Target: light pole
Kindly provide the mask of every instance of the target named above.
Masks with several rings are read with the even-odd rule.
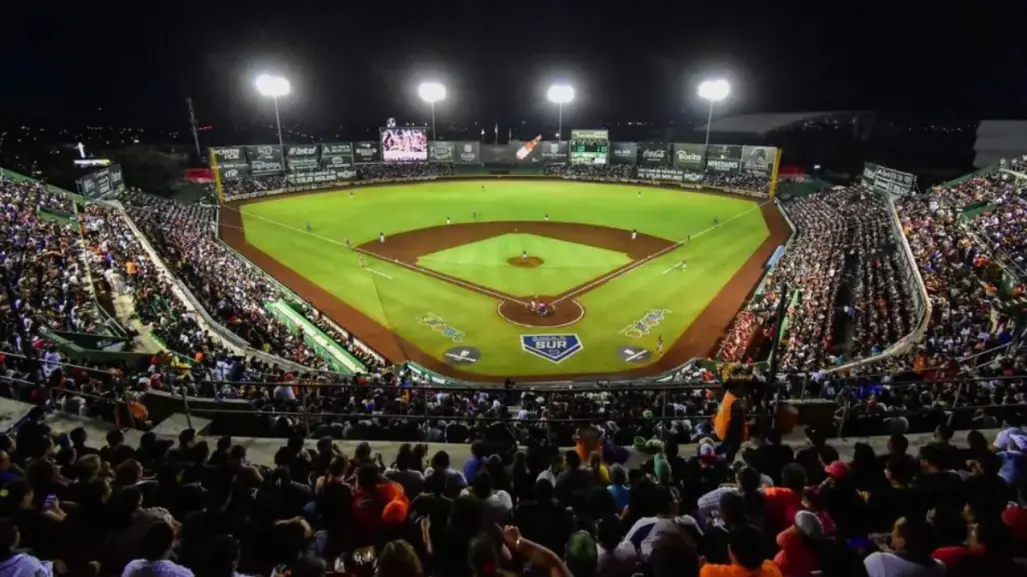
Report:
[[[419,85],[418,90],[419,97],[430,105],[432,122],[432,136],[433,140],[437,140],[436,124],[435,119],[435,103],[446,98],[446,90],[445,86],[437,82],[424,82]]]
[[[284,175],[286,163],[285,164],[284,145],[282,135],[279,111],[279,98],[288,95],[291,91],[291,85],[285,77],[266,74],[262,74],[256,80],[255,84],[258,91],[261,95],[273,98],[274,104],[277,130],[280,147],[280,152],[282,171]]]
[[[720,79],[716,80],[708,80],[701,83],[698,88],[698,93],[701,98],[709,101],[709,109],[708,120],[706,131],[703,158],[703,167],[705,172],[708,159],[708,149],[710,138],[712,119],[714,104],[725,99],[730,94],[730,84],[725,80]]]
[[[547,97],[550,102],[557,104],[558,108],[558,125],[557,140],[559,141],[562,136],[562,109],[563,105],[569,103],[573,100],[575,93],[572,86],[564,84],[554,84],[547,90]]]

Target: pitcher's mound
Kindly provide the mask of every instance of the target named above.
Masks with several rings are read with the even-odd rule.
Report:
[[[524,257],[519,256],[517,257],[508,258],[507,263],[512,266],[526,268],[535,268],[540,266],[545,262],[541,258],[532,256]]]

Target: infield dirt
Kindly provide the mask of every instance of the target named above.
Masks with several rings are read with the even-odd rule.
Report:
[[[223,204],[219,218],[219,236],[230,246],[391,362],[414,361],[428,369],[454,378],[484,382],[502,382],[505,378],[470,373],[456,369],[431,355],[247,242],[240,209],[247,204],[281,199],[275,196]],[[640,234],[633,241],[628,231],[582,224],[545,222],[507,222],[503,223],[472,223],[434,227],[392,235],[383,243],[368,243],[358,248],[370,254],[405,263],[415,263],[419,256],[511,232],[523,232],[623,252],[634,261],[621,269],[635,267],[648,256],[674,246],[670,241]],[[770,234],[681,336],[668,346],[666,353],[656,362],[648,366],[619,373],[527,376],[508,375],[520,381],[588,380],[600,378],[608,380],[637,378],[663,373],[693,358],[708,355],[760,280],[765,264],[776,248],[787,240],[790,232],[787,222],[772,202],[765,202],[760,208]],[[501,318],[509,311],[521,318],[535,318],[520,303],[517,309],[504,309]],[[578,315],[570,299],[557,306],[561,313]],[[583,293],[573,289],[562,295],[556,295],[552,300]],[[486,294],[497,293],[482,287]],[[323,192],[294,194],[319,194]]]

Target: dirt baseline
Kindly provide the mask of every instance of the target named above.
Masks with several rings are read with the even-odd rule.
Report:
[[[521,326],[532,327],[547,327],[551,328],[571,325],[582,319],[586,313],[584,307],[574,300],[566,300],[557,305],[550,305],[546,315],[541,315],[530,306],[504,299],[499,305],[497,310],[500,317],[507,322]],[[539,297],[539,302],[552,303],[555,299],[551,297]]]
[[[437,359],[278,261],[246,242],[240,210],[246,204],[272,201],[283,197],[277,196],[225,203],[219,213],[219,236],[223,241],[391,362],[414,361],[428,369],[454,378],[480,382],[503,382],[506,377],[493,377],[462,371]],[[762,276],[765,264],[775,249],[786,242],[791,232],[782,214],[770,200],[762,204],[761,211],[770,233],[768,237],[682,335],[668,347],[667,352],[656,362],[648,366],[619,373],[593,373],[560,375],[559,379],[629,379],[657,375],[672,369],[693,358],[707,355],[727,328]],[[599,245],[595,238],[589,239],[553,237],[625,252],[634,258],[642,258],[659,250],[652,245],[641,254],[619,248]],[[521,232],[546,235],[537,231],[558,223],[535,222],[517,222],[515,227]],[[508,375],[520,381],[553,381],[554,375],[536,376]],[[405,237],[408,233],[388,237],[387,247],[372,243],[375,248],[395,249],[398,245],[390,241]],[[594,227],[560,222],[564,231],[580,227],[587,229]],[[630,240],[630,232],[618,231],[622,243]],[[324,190],[289,195],[325,194]],[[464,225],[449,225],[449,229],[459,229]],[[446,248],[473,241],[463,240]],[[637,240],[647,239],[645,235],[639,234]],[[739,197],[722,193],[714,193],[723,196]],[[513,231],[508,229],[494,235]],[[429,253],[442,249],[434,247]],[[663,243],[670,244],[662,239],[655,239]]]

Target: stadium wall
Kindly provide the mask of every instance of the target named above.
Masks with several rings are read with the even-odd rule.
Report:
[[[880,354],[848,363],[825,371],[827,373],[832,373],[852,370],[871,365],[908,352],[914,345],[923,339],[929,321],[932,315],[932,305],[925,285],[906,237],[902,229],[902,225],[896,210],[891,194],[883,194],[892,218],[893,233],[896,237],[905,256],[903,260],[906,279],[914,288],[912,295],[915,313],[918,317],[910,333],[900,339]]]

